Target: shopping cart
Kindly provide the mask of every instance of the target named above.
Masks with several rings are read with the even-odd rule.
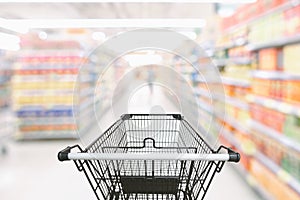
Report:
[[[60,161],[73,160],[79,170],[84,172],[92,188],[98,199],[115,200],[180,200],[196,200],[204,198],[215,174],[221,171],[225,161],[239,162],[240,158],[239,154],[224,146],[220,146],[215,152],[180,114],[125,114],[97,139],[84,150],[78,145],[66,148],[58,153],[58,158]]]

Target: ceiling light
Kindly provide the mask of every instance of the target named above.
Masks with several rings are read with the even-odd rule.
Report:
[[[25,27],[21,25],[22,26],[17,26],[17,25],[12,23],[8,20],[3,18],[0,18],[0,28],[6,29],[11,31],[19,33],[24,34],[28,32],[28,28]]]
[[[92,38],[97,41],[104,41],[106,37],[105,33],[101,32],[95,32],[92,34]]]
[[[48,36],[46,32],[42,31],[40,33],[39,31],[38,37],[42,40],[46,40]]]
[[[218,14],[219,16],[224,18],[232,16],[235,12],[235,9],[233,8],[228,8],[230,7],[226,8],[222,8],[218,10]]]
[[[20,49],[20,37],[19,37],[15,35],[4,33],[0,32],[0,49],[5,50],[7,50],[16,51]]]
[[[46,2],[50,3],[54,2],[69,3],[223,3],[221,4],[228,3],[253,3],[257,1],[258,0],[10,0],[0,0],[0,2],[11,3],[41,3]]]
[[[0,32],[0,43],[20,43],[20,37],[19,37],[15,35],[4,33]]]
[[[14,51],[18,51],[20,48],[20,44],[16,43],[5,42],[1,41],[0,44],[0,49],[5,50]]]
[[[207,22],[203,19],[187,18],[174,19],[176,18],[168,19],[164,19],[154,18],[152,19],[149,18],[145,19],[8,19],[6,20],[16,27],[21,27],[31,29],[36,29],[71,28],[118,28],[122,27],[131,28],[200,28],[205,26]]]
[[[153,54],[147,54],[143,55],[137,54],[132,54],[124,56],[124,59],[128,62],[130,66],[135,67],[141,66],[145,65],[158,64],[162,61],[162,57],[161,55]]]

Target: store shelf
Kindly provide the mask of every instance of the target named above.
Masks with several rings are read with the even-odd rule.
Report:
[[[281,71],[269,71],[259,70],[255,70],[251,72],[251,75],[256,78],[267,79],[285,80],[300,80],[300,75],[289,74]]]
[[[233,118],[228,116],[221,116],[220,114],[216,113],[213,111],[213,107],[203,102],[197,101],[199,102],[198,104],[199,108],[205,111],[210,114],[214,115],[215,116],[221,120],[229,124],[236,129],[241,131],[243,133],[248,134],[249,132],[249,130],[245,127],[240,124],[240,122],[239,122]]]
[[[233,167],[239,174],[251,187],[257,194],[265,200],[273,200],[274,198],[273,196],[263,189],[263,188],[258,182],[243,166],[244,165],[232,165]],[[236,148],[237,148],[239,152],[243,152],[242,148],[240,143],[230,131],[223,129],[222,133],[221,134],[226,140]]]
[[[221,135],[226,138],[226,140],[230,143],[240,151],[242,151],[242,148],[240,143],[231,132],[225,129],[222,129]]]
[[[24,132],[19,133],[17,132],[14,137],[17,140],[28,140],[45,139],[78,139],[78,136],[74,130],[74,133],[70,133],[70,131],[41,131],[39,132],[26,132],[26,134],[24,134]]]
[[[195,90],[195,94],[199,96],[203,96],[210,99],[213,98],[213,95],[211,94],[206,90],[198,88],[193,89]]]
[[[247,95],[247,100],[250,102],[258,104],[267,108],[273,109],[286,114],[295,115],[295,116],[300,117],[300,107],[284,102],[264,97],[261,97],[253,95]]]
[[[73,113],[72,106],[68,107],[70,108],[66,107],[61,109],[60,108],[44,109],[33,108],[25,109],[19,109],[16,111],[16,115],[18,118],[35,117],[39,118],[40,117],[68,117],[73,115]]]
[[[195,90],[196,95],[201,96],[203,96],[207,98],[216,100],[224,102],[229,104],[235,107],[237,107],[244,110],[249,110],[249,108],[248,104],[236,98],[231,97],[227,96],[216,95],[208,93],[208,91],[203,89],[197,88]]]
[[[259,152],[256,152],[255,157],[255,158],[277,176],[279,180],[286,184],[294,190],[300,195],[300,183],[292,176],[275,163],[266,156]]]
[[[208,105],[208,104],[201,101],[202,102],[198,101],[197,100],[198,106],[199,108],[205,111],[210,114],[213,114],[214,113],[213,110],[212,106]]]
[[[275,198],[269,193],[265,190],[264,189],[262,185],[242,166],[240,165],[232,165],[233,167],[239,175],[243,178],[260,197],[265,200],[274,200]]]
[[[213,63],[218,67],[225,66],[229,64],[229,59],[213,59]]]
[[[232,43],[227,44],[223,46],[220,46],[215,48],[217,52],[218,51],[222,51],[233,48],[243,46],[247,44],[247,40],[239,38],[240,39],[236,39],[238,40],[232,42]]]
[[[245,24],[249,24],[262,19],[263,18],[273,14],[282,12],[291,8],[300,3],[298,2],[300,1],[296,0],[294,1],[289,1],[286,3],[274,8],[269,10],[266,12],[248,20],[244,21],[242,22],[244,23],[236,24],[236,25],[229,28],[224,31],[228,32],[231,32],[237,29],[245,26]]]
[[[82,56],[82,50],[78,41],[72,41],[68,42],[47,40],[42,43],[43,48],[37,50],[36,46],[29,46],[25,54],[20,54],[14,68],[14,75],[12,79],[13,101],[13,107],[18,124],[16,128],[15,138],[20,140],[33,139],[50,139],[73,138],[78,138],[75,134],[78,126],[73,118],[74,113],[80,113],[80,103],[91,97],[91,91],[86,89],[92,80],[92,76],[88,73],[84,74],[78,80],[78,75],[80,66],[89,60]],[[77,81],[84,82],[84,87],[74,90],[74,86],[77,86]],[[57,52],[53,51],[58,48],[61,49]],[[36,42],[40,41],[37,38]]]
[[[248,87],[250,86],[250,82],[245,80],[238,79],[226,77],[222,77],[222,83],[224,84],[237,86],[242,87]]]
[[[227,103],[233,106],[241,109],[247,111],[249,110],[249,108],[248,104],[236,98],[231,97],[227,96],[225,96],[225,103]]]
[[[236,57],[238,58],[234,58],[230,59],[230,63],[238,65],[250,65],[252,62],[251,58],[247,57]]]
[[[252,120],[249,121],[249,126],[253,129],[260,132],[260,133],[265,135],[277,141],[283,145],[300,153],[300,144],[289,138],[281,133],[278,132],[264,125],[259,122]]]
[[[260,195],[263,199],[268,200],[273,200],[274,198],[273,196],[263,189],[263,188],[249,172],[241,165],[234,165],[234,168],[244,179],[252,188],[252,189]],[[289,175],[285,173],[283,173],[283,171],[280,167],[275,164],[268,158],[258,152],[255,153],[255,158],[268,168],[275,174],[277,174],[280,179],[281,180],[285,181],[288,179],[283,179],[283,177],[289,177]],[[229,142],[234,146],[240,151],[242,151],[242,149],[240,143],[234,136],[230,131],[224,130],[223,129],[222,134],[226,139]],[[293,189],[294,188],[299,189],[297,184],[300,184],[295,180],[293,180],[289,178],[290,183]]]
[[[235,119],[231,117],[227,116],[224,118],[223,118],[220,116],[218,116],[220,120],[221,120],[227,123],[233,127],[234,128],[245,134],[248,134],[249,132],[249,130],[244,126],[242,126],[240,122]]]
[[[279,47],[296,43],[299,43],[300,41],[300,34],[297,35],[289,37],[284,37],[274,40],[266,42],[255,44],[248,44],[247,46],[248,50],[253,51],[255,51],[266,48]]]
[[[252,61],[250,58],[246,57],[237,57],[235,58],[219,59],[214,60],[215,65],[218,66],[224,66],[232,64],[235,65],[249,65],[253,62]]]

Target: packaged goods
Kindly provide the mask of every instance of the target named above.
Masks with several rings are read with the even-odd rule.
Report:
[[[250,167],[250,171],[251,173],[259,183],[277,199],[287,199],[300,200],[300,196],[293,190],[282,181],[278,178],[278,176],[273,173],[266,167],[257,161],[253,159],[251,161]]]
[[[300,75],[300,64],[299,60],[300,50],[300,44],[297,44],[293,45],[289,45],[284,47],[283,50],[283,71],[288,73],[291,74],[296,75],[294,74]],[[300,16],[299,19],[300,21]]]
[[[250,114],[252,118],[253,119],[275,130],[279,133],[282,133],[284,126],[286,118],[286,116],[285,114],[272,109],[266,108],[266,107],[255,104],[250,104]]]
[[[288,115],[285,122],[283,129],[283,131],[284,135],[285,135],[296,141],[300,144],[300,118],[296,116],[292,115]]]
[[[268,49],[264,49],[259,51],[259,69],[262,70],[276,70],[278,69],[277,60],[278,52],[276,48],[272,48]]]
[[[286,151],[283,157],[282,162],[282,168],[292,176],[298,180],[299,182],[300,180],[300,154],[296,152],[289,150],[290,151]]]

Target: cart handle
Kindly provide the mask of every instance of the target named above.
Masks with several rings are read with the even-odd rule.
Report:
[[[60,161],[71,160],[175,160],[184,161],[188,160],[193,161],[220,161],[239,162],[240,158],[240,154],[235,152],[223,153],[200,154],[192,153],[131,153],[133,154],[127,153],[71,153],[67,151],[71,150],[67,148],[60,152],[59,151],[58,157]]]
[[[71,149],[76,148],[77,148],[82,152],[83,152],[82,148],[78,145],[73,145],[75,146],[69,146],[62,150],[58,153],[58,160],[61,161],[70,160],[68,157],[68,155],[71,151]]]

